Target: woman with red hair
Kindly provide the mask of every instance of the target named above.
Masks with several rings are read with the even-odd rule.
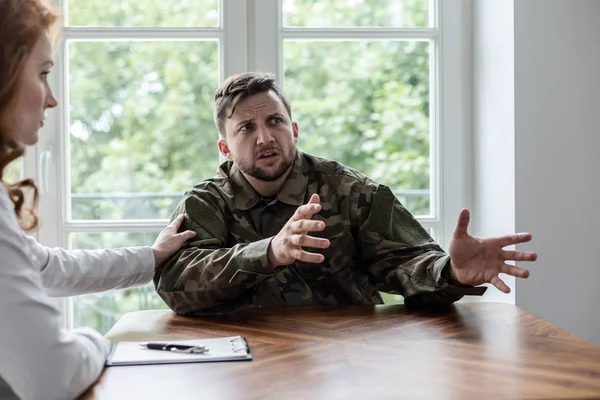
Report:
[[[141,247],[94,251],[69,251],[44,247],[23,233],[37,228],[38,218],[35,210],[37,203],[37,189],[33,181],[29,179],[10,184],[3,180],[4,170],[10,162],[22,156],[25,146],[37,144],[39,130],[43,123],[46,110],[58,106],[46,79],[53,65],[51,40],[56,36],[58,17],[42,0],[0,0],[0,319],[0,398],[45,399],[69,399],[79,396],[101,373],[110,346],[108,341],[95,331],[85,328],[72,331],[62,330],[60,314],[50,303],[48,296],[66,296],[140,285],[150,281],[156,268],[196,234],[190,231],[177,233],[182,220],[182,215],[162,231],[152,247]]]

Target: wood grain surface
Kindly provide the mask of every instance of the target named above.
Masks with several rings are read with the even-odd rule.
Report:
[[[144,366],[108,367],[99,380],[82,398],[87,399],[397,399],[583,399],[600,398],[600,348],[510,304],[496,303],[463,303],[442,310],[418,311],[395,305],[367,307],[262,309],[250,309],[234,315],[190,318],[178,316],[168,311],[140,311],[125,315],[106,336],[113,340],[178,340],[221,336],[242,335],[246,337],[254,357],[254,361]]]

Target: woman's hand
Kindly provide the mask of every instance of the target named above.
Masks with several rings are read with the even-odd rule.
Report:
[[[155,259],[155,269],[159,267],[170,257],[177,252],[186,241],[196,236],[195,231],[188,230],[184,232],[178,233],[178,231],[184,218],[184,214],[180,214],[160,233],[152,247],[152,249]]]

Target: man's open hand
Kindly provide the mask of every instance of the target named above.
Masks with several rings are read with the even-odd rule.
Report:
[[[322,231],[326,226],[324,222],[320,221],[311,220],[312,216],[321,210],[319,195],[313,194],[308,203],[299,207],[294,214],[277,235],[271,241],[267,254],[270,265],[274,267],[290,264],[297,260],[312,263],[320,263],[324,261],[324,256],[320,254],[305,251],[302,247],[321,248],[327,248],[330,244],[329,240],[308,235],[309,232],[313,232]]]
[[[462,284],[473,285],[479,285],[485,283],[490,283],[504,293],[510,293],[510,288],[497,276],[501,273],[521,278],[528,278],[529,270],[506,264],[506,261],[534,261],[538,258],[536,252],[503,250],[503,248],[512,245],[529,242],[532,237],[530,233],[521,233],[493,238],[479,238],[469,235],[467,230],[470,218],[468,209],[462,209],[459,215],[458,222],[452,238],[449,250],[451,262],[450,271],[453,277]]]

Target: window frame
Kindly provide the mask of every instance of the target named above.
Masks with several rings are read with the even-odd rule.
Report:
[[[40,133],[39,143],[27,152],[23,161],[23,175],[34,177],[40,188],[39,212],[42,217],[42,225],[36,235],[41,244],[51,247],[68,247],[70,233],[128,232],[160,231],[168,220],[120,221],[71,221],[68,198],[70,194],[68,131],[69,112],[67,43],[71,40],[193,40],[209,38],[219,40],[220,60],[220,78],[244,71],[275,71],[279,84],[283,87],[283,42],[287,39],[425,39],[431,41],[430,76],[431,115],[430,124],[430,160],[431,216],[418,218],[425,228],[433,229],[440,245],[447,249],[459,209],[472,205],[472,145],[470,103],[470,0],[429,0],[432,26],[428,28],[283,28],[282,23],[281,0],[220,0],[220,26],[215,28],[161,28],[65,27],[56,51],[54,72],[49,76],[50,84],[62,106],[48,113],[46,124]],[[61,310],[65,327],[73,327],[71,299],[57,299],[55,303]],[[52,0],[57,10],[65,10],[66,0]]]
[[[470,11],[471,5],[469,0],[429,0],[430,28],[399,28],[383,27],[363,28],[341,27],[317,28],[283,27],[281,0],[249,0],[250,8],[256,11],[249,15],[249,32],[261,46],[249,48],[249,66],[251,70],[266,71],[276,71],[279,86],[284,87],[283,44],[286,39],[343,39],[350,40],[373,39],[389,39],[402,40],[427,39],[431,41],[430,76],[431,115],[430,126],[430,193],[431,215],[417,218],[424,227],[433,230],[439,244],[445,249],[449,245],[459,209],[472,205],[471,168],[473,164],[471,152],[470,75]],[[275,19],[277,24],[268,23]]]

